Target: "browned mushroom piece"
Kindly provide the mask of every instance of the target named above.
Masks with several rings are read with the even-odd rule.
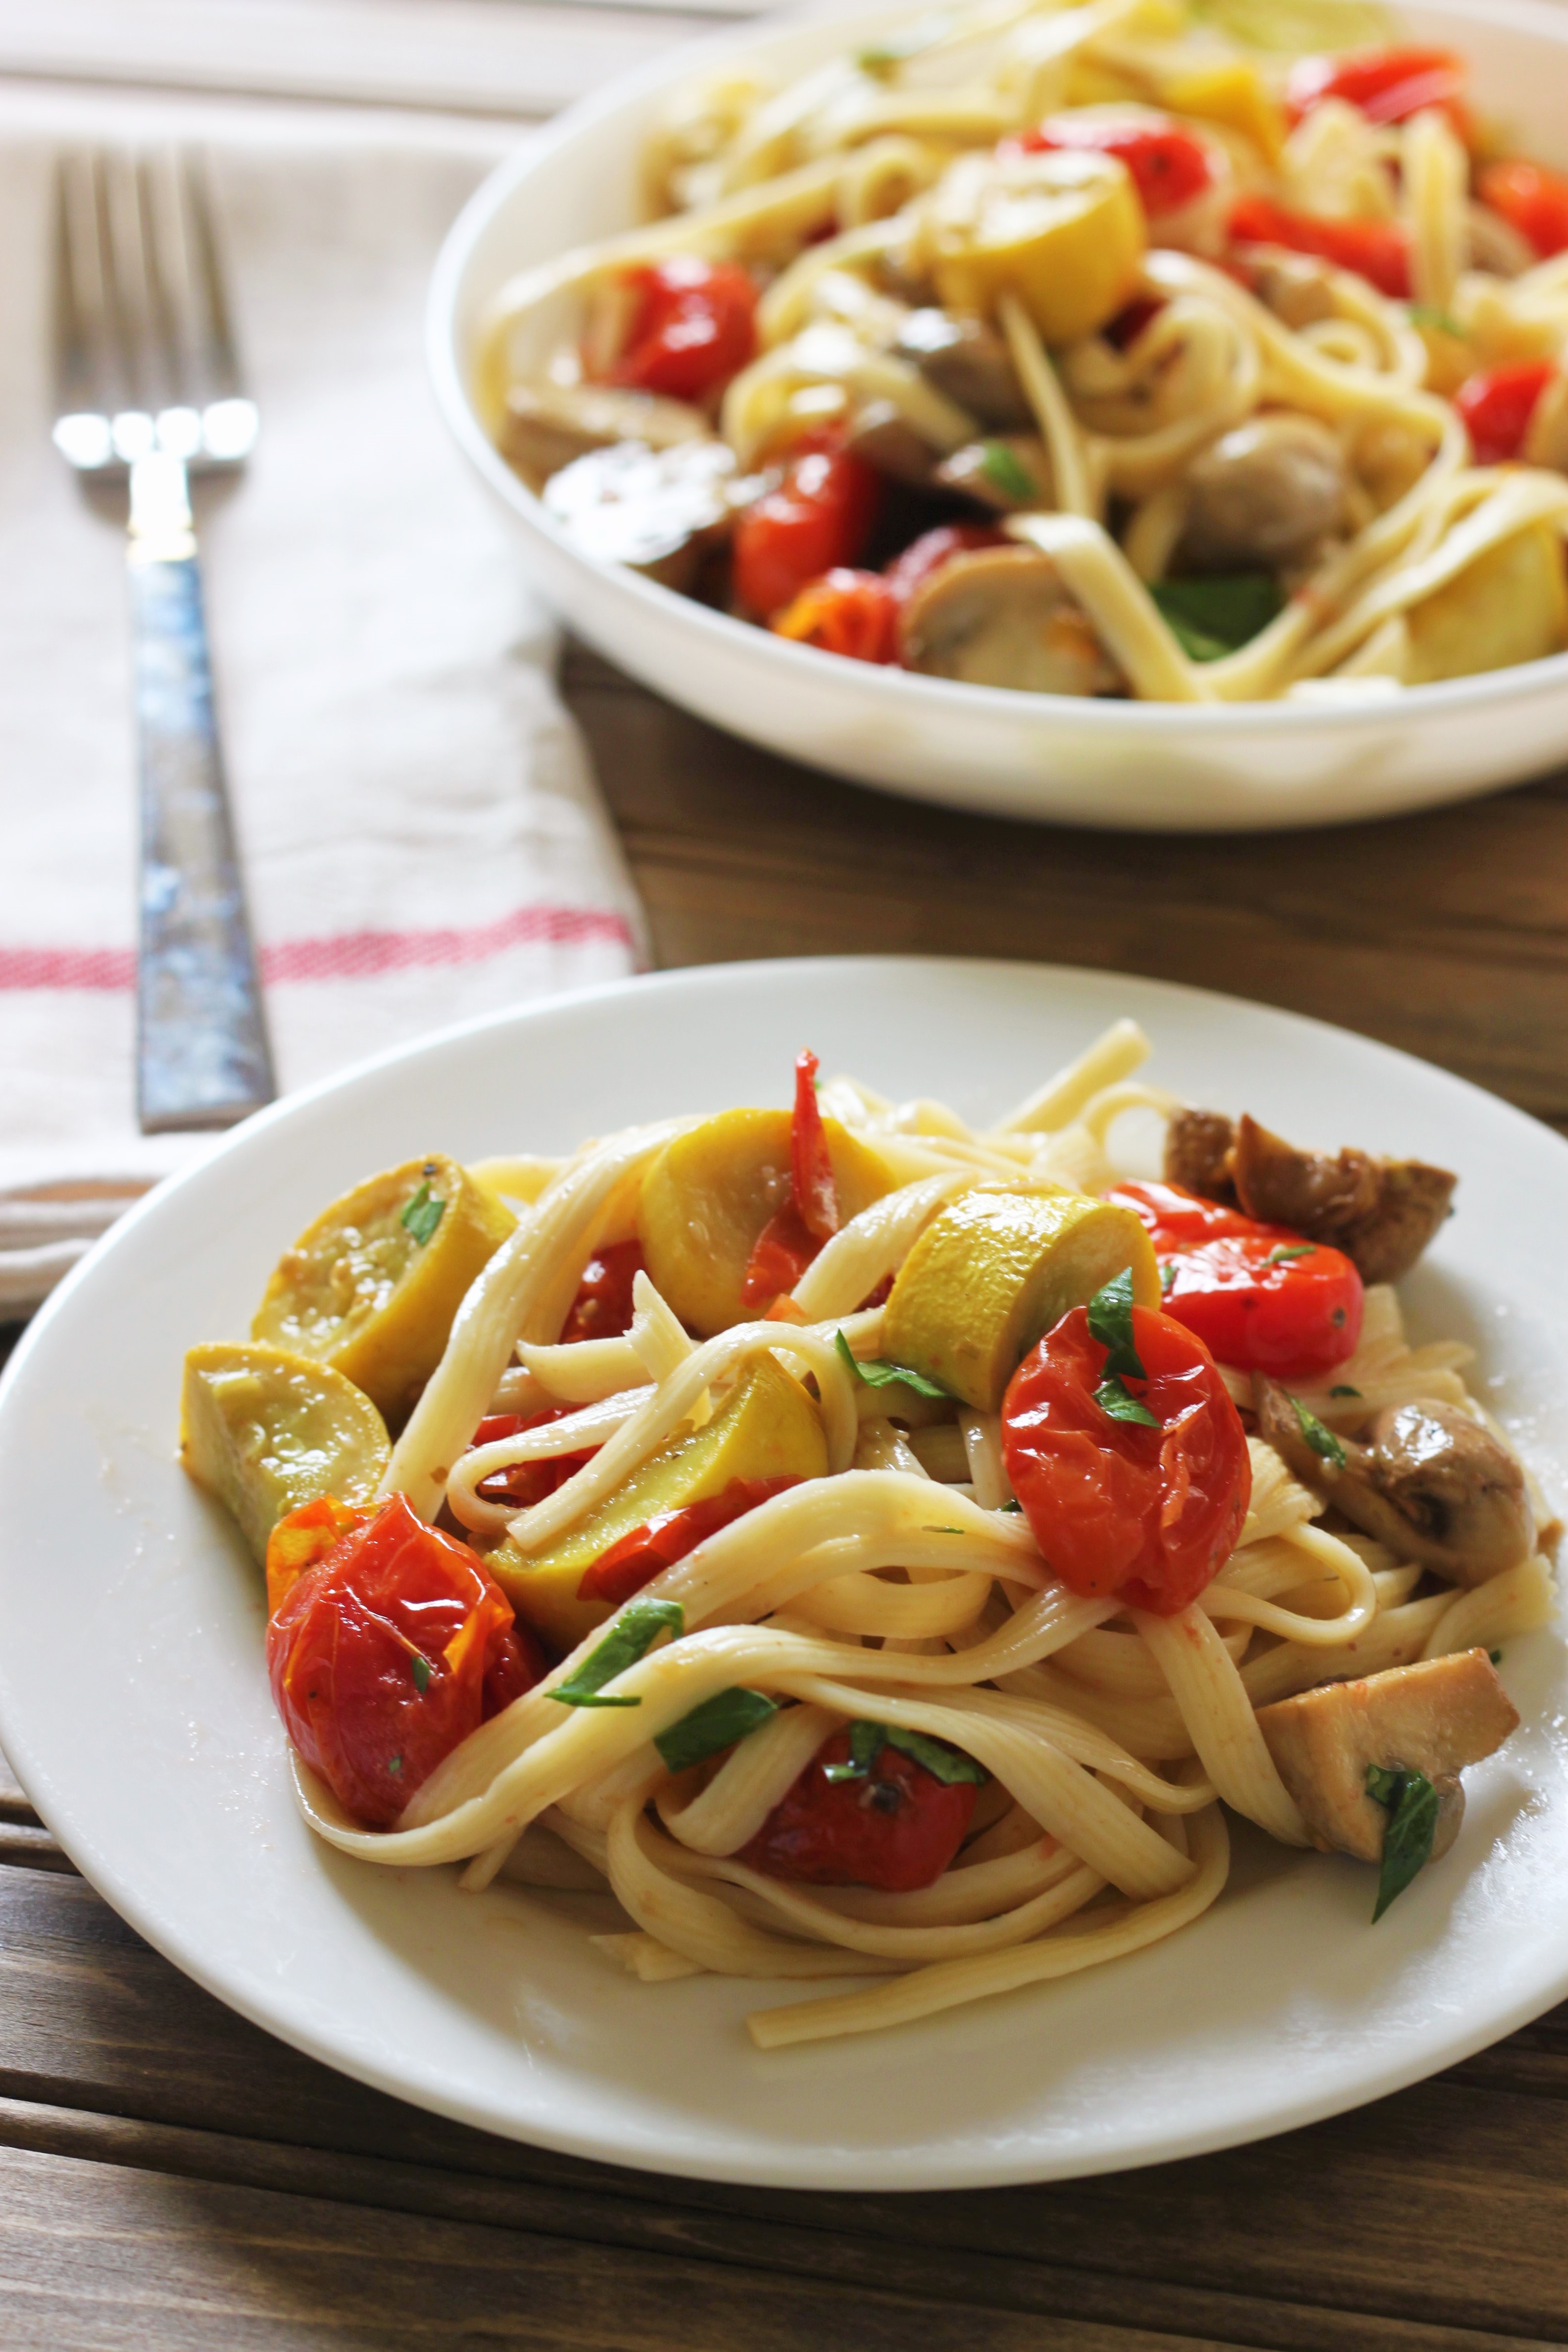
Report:
[[[979,318],[952,315],[937,308],[915,309],[903,322],[895,348],[900,356],[912,362],[933,388],[971,414],[981,425],[1002,430],[1030,427],[1034,417],[1019,383],[1005,342],[994,329]]]
[[[889,399],[868,402],[853,417],[847,446],[850,453],[865,460],[888,478],[922,490],[933,487],[940,455]]]
[[[1294,332],[1338,316],[1329,265],[1317,257],[1274,249],[1257,257],[1254,289],[1259,301]]]
[[[914,593],[900,615],[901,656],[909,668],[976,684],[1066,695],[1089,696],[1114,691],[1123,683],[1084,613],[1065,586],[1050,556],[1031,547],[1011,546],[970,551],[949,562]]]
[[[724,443],[703,439],[658,451],[634,441],[589,453],[554,475],[545,486],[542,503],[582,551],[602,561],[624,564],[671,587],[685,588],[692,583],[705,551],[725,536],[734,518],[728,492],[736,468],[733,454]]]
[[[1399,1559],[1418,1564],[1448,1581],[1464,1586],[1481,1584],[1531,1556],[1536,1538],[1534,1516],[1521,1466],[1507,1448],[1458,1406],[1427,1400],[1386,1408],[1373,1416],[1363,1440],[1339,1437],[1342,1464],[1313,1449],[1289,1393],[1277,1383],[1257,1374],[1253,1391],[1259,1432],[1300,1481],[1335,1506],[1356,1527],[1389,1547]]]
[[[1300,561],[1339,529],[1344,520],[1349,475],[1338,437],[1316,419],[1295,415],[1262,415],[1226,434],[1192,463],[1184,478],[1189,508],[1178,550],[1184,562],[1200,571],[1273,570]]]
[[[1318,1849],[1380,1861],[1389,1813],[1366,1790],[1371,1767],[1421,1773],[1433,1784],[1440,1801],[1431,1858],[1446,1853],[1458,1834],[1465,1805],[1459,1772],[1497,1751],[1521,1721],[1484,1650],[1474,1649],[1302,1693],[1258,1710],[1257,1720],[1276,1766]]]
[[[1048,455],[1038,435],[1007,434],[964,445],[936,467],[935,481],[942,487],[958,491],[1000,513],[1048,504],[1051,473]]]
[[[1219,1113],[1188,1110],[1173,1118],[1167,1131],[1164,1165],[1166,1180],[1244,1210],[1250,1217],[1287,1226],[1309,1239],[1331,1244],[1351,1257],[1366,1283],[1395,1281],[1413,1266],[1448,1213],[1457,1176],[1420,1161],[1383,1159],[1352,1148],[1332,1155],[1300,1150],[1246,1115],[1233,1125]]]
[[[625,442],[638,442],[656,450],[711,437],[712,427],[700,411],[684,403],[637,391],[605,386],[518,383],[510,387],[498,440],[506,461],[537,491],[552,476],[591,451]]]

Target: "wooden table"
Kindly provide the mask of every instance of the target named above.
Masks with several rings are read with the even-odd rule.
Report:
[[[246,2026],[151,1952],[77,1876],[0,1764],[0,2343],[10,2352],[360,2347],[387,2352],[495,2342],[577,2352],[1158,2352],[1257,2346],[1284,2352],[1509,2352],[1568,2341],[1568,2007],[1440,2078],[1348,2117],[1238,2152],[1067,2187],[921,2197],[773,2195],[612,2170],[492,2140],[360,2089]],[[849,788],[750,751],[657,700],[587,653],[573,652],[566,678],[668,964],[820,951],[898,950],[1050,959],[1155,974],[1243,993],[1345,1024],[1453,1067],[1568,1132],[1568,778],[1407,824],[1270,839],[1189,840],[1041,830],[925,808]],[[542,112],[616,57],[745,5],[518,8],[454,0],[450,20],[498,68],[487,77],[453,51],[432,71],[433,0],[382,0],[390,26],[365,102],[429,100],[468,114]],[[301,67],[289,43],[263,41],[268,0],[167,0],[140,10],[95,0],[0,1],[0,72],[300,92]],[[368,6],[326,0],[319,21],[358,56]],[[252,41],[223,48],[220,17]]]

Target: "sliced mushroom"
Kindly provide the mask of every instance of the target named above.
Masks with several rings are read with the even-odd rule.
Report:
[[[934,479],[942,487],[956,490],[997,512],[1009,512],[1048,503],[1051,475],[1049,457],[1043,442],[1037,435],[1008,434],[965,445],[937,467]]]
[[[1310,1239],[1334,1244],[1351,1257],[1366,1283],[1396,1281],[1415,1264],[1447,1215],[1458,1179],[1450,1172],[1418,1161],[1384,1159],[1350,1148],[1333,1155],[1300,1150],[1245,1115],[1233,1126],[1218,1113],[1187,1110],[1175,1115],[1166,1131],[1165,1172],[1168,1180],[1240,1207],[1251,1217],[1285,1225]]]
[[[583,551],[599,560],[624,564],[669,586],[684,589],[693,581],[704,551],[727,533],[733,514],[728,492],[736,468],[733,452],[723,443],[704,439],[658,451],[635,441],[588,453],[553,476],[543,488],[544,507]]]
[[[919,489],[929,489],[934,482],[940,454],[889,399],[868,402],[855,414],[847,442],[848,450],[890,478]]]
[[[903,323],[895,347],[900,356],[915,364],[932,387],[972,414],[982,425],[1004,430],[1027,427],[1034,419],[1016,373],[1005,342],[994,328],[979,318],[952,315],[938,308],[914,310]]]
[[[1328,264],[1315,257],[1279,251],[1270,251],[1256,264],[1255,289],[1258,299],[1293,332],[1338,316]]]
[[[1026,691],[1087,696],[1114,691],[1123,683],[1081,608],[1067,590],[1051,558],[1037,549],[1012,546],[970,551],[949,562],[909,601],[900,618],[901,652],[906,667],[931,675]]]
[[[683,403],[640,392],[604,386],[515,383],[509,390],[499,441],[503,457],[537,490],[553,474],[592,450],[634,440],[658,450],[710,437],[712,427],[700,411]]]
[[[1220,437],[1188,470],[1189,507],[1179,551],[1183,561],[1196,569],[1221,572],[1275,568],[1297,561],[1343,524],[1348,475],[1340,442],[1326,426],[1307,416],[1282,414],[1259,416]]]
[[[1467,208],[1468,236],[1468,257],[1470,268],[1507,278],[1517,278],[1536,266],[1540,257],[1521,232],[1488,205],[1472,201]]]
[[[1342,1465],[1313,1449],[1288,1391],[1259,1374],[1253,1382],[1259,1433],[1282,1457],[1295,1475],[1398,1556],[1460,1586],[1478,1586],[1531,1556],[1535,1541],[1534,1516],[1521,1466],[1509,1450],[1458,1406],[1428,1400],[1386,1408],[1375,1415],[1363,1441],[1340,1436]]]
[[[1440,1801],[1431,1858],[1446,1853],[1457,1837],[1465,1807],[1459,1772],[1497,1751],[1521,1721],[1484,1651],[1476,1649],[1305,1692],[1258,1710],[1257,1722],[1282,1779],[1300,1809],[1316,1847],[1376,1862],[1382,1858],[1389,1811],[1366,1791],[1369,1767],[1419,1772],[1432,1782]]]

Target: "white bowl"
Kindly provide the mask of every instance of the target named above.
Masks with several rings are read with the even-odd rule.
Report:
[[[887,7],[753,28],[679,49],[573,109],[484,183],[453,226],[437,267],[427,310],[427,349],[439,402],[451,429],[519,532],[531,575],[573,629],[652,689],[767,749],[875,787],[1001,814],[1142,830],[1259,830],[1370,819],[1492,792],[1560,763],[1568,737],[1568,655],[1391,697],[1372,708],[1333,710],[1277,702],[1214,708],[1097,701],[979,688],[874,667],[799,646],[576,551],[493,447],[468,395],[475,327],[485,303],[515,271],[637,222],[638,152],[670,89],[722,64],[741,61],[797,71],[888,23]],[[1471,55],[1480,105],[1504,120],[1527,152],[1560,153],[1568,77],[1568,7],[1520,0],[1438,0],[1402,13],[1414,37],[1452,42]]]

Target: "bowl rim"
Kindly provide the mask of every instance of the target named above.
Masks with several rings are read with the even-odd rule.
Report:
[[[853,662],[780,636],[579,549],[502,457],[482,424],[469,394],[457,323],[461,285],[479,241],[535,173],[601,122],[691,75],[821,27],[845,37],[908,15],[907,5],[858,10],[850,16],[817,0],[814,5],[728,26],[647,59],[561,111],[487,175],[462,207],[443,241],[430,280],[424,318],[426,362],[441,415],[465,456],[525,530],[546,541],[558,560],[607,593],[642,607],[652,624],[689,628],[717,660],[742,658],[783,664],[783,673],[871,710],[917,717],[921,710],[1015,725],[1052,721],[1100,737],[1173,736],[1184,746],[1254,730],[1289,737],[1439,721],[1447,716],[1553,697],[1568,687],[1568,651],[1499,669],[1339,703],[1277,699],[1193,704],[1062,696],[933,677],[886,666]],[[1419,0],[1421,11],[1451,18],[1478,37],[1504,26],[1568,53],[1568,10],[1560,0]]]

